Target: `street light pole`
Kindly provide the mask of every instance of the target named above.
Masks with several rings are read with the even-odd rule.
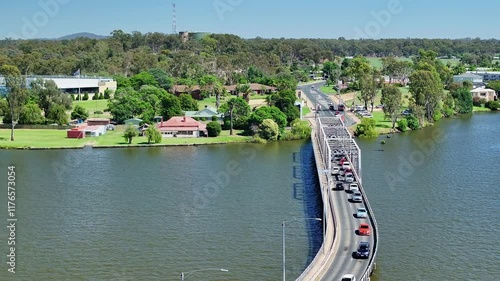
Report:
[[[286,266],[285,251],[286,247],[285,246],[285,228],[287,221],[283,221],[282,224],[282,267],[283,277],[283,281],[286,281]],[[322,219],[320,218],[298,218],[287,222],[290,223],[291,223],[298,220],[313,220],[322,221]]]
[[[207,268],[205,269],[195,270],[189,271],[185,273],[186,272],[181,272],[180,277],[181,275],[181,281],[184,281],[185,279],[185,277],[189,276],[197,272],[204,271],[215,271],[228,272],[229,270],[222,268]]]

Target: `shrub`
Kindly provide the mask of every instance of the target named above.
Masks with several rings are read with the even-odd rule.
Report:
[[[500,107],[500,102],[496,101],[488,101],[487,103],[486,101],[485,107],[495,111],[499,109]]]
[[[479,97],[473,97],[473,106],[479,107],[481,106],[480,99]]]
[[[437,111],[433,116],[433,120],[436,121],[440,120],[442,117],[442,113],[439,111]]]
[[[374,119],[368,118],[362,118],[361,123],[357,125],[355,132],[355,135],[361,138],[374,138],[378,137],[378,134],[375,129],[376,122]]]
[[[259,124],[259,128],[258,132],[260,137],[266,140],[277,140],[279,135],[279,127],[277,123],[274,120],[270,119],[264,119],[260,125]]]
[[[420,124],[418,118],[412,115],[411,115],[407,117],[406,118],[408,126],[411,130],[416,130],[420,128]]]
[[[99,98],[97,99],[104,99],[104,97],[103,93],[99,93]]]
[[[99,98],[99,94],[97,93],[93,95],[95,96],[92,97],[92,100],[98,100]]]
[[[407,119],[400,119],[399,121],[398,119],[397,125],[397,129],[402,132],[406,132],[408,128],[408,124]]]
[[[88,118],[89,114],[85,109],[85,108],[80,105],[76,105],[72,113],[71,114],[71,119],[80,119],[85,120]]]
[[[99,115],[103,114],[103,111],[98,110],[93,113]]]
[[[110,98],[112,91],[110,89],[106,89],[104,92],[104,99],[110,99]]]
[[[82,100],[88,100],[89,98],[88,93],[85,93],[83,96]]]
[[[218,121],[218,116],[215,115],[211,117],[211,121]]]
[[[206,129],[207,127],[208,136],[211,137],[217,137],[221,133],[222,129],[221,125],[216,121],[212,121],[208,123]]]

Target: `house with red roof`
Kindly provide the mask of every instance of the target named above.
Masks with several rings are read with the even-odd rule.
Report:
[[[207,136],[206,124],[197,121],[190,117],[184,116],[175,116],[166,121],[167,122],[162,121],[156,125],[163,137],[200,137]]]

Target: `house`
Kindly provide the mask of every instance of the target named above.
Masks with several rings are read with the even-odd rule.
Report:
[[[132,125],[137,126],[137,127],[141,125],[139,124],[144,121],[143,120],[138,118],[130,118],[132,119],[125,120],[124,123],[126,125],[130,125],[128,124]]]
[[[187,111],[185,112],[185,116],[193,118],[201,118],[197,120],[199,120],[202,118],[204,118],[206,120],[212,120],[212,118],[213,116],[217,116],[218,120],[221,120],[223,118],[223,114],[222,113],[218,113],[216,109],[212,107],[206,106],[205,107],[203,110],[197,111]]]
[[[250,86],[250,90],[254,93],[263,95],[264,94],[269,94],[276,91],[276,88],[274,87],[269,86],[261,84],[255,83],[254,83],[247,84]],[[236,89],[238,85],[231,85],[229,86],[224,86],[228,92],[232,95],[237,95],[240,94],[236,92]]]
[[[201,88],[198,86],[179,85],[175,85],[172,89],[174,95],[179,96],[182,94],[191,94],[192,97],[197,100],[202,100],[203,98],[201,92]]]
[[[67,130],[67,138],[78,138],[93,137],[97,137],[102,135],[106,133],[107,130],[105,125],[98,125],[94,126],[82,126],[74,128]]]
[[[161,121],[157,126],[163,137],[199,137],[207,135],[206,125],[203,123],[197,121],[190,117],[184,116],[176,116],[171,118],[165,122]]]
[[[99,126],[103,125],[105,126],[110,124],[110,119],[106,118],[91,118],[87,119],[87,125],[90,126]]]
[[[485,101],[490,101],[497,100],[498,97],[497,96],[495,91],[491,89],[481,88],[478,88],[471,90],[472,97],[475,98],[481,98],[487,100]]]

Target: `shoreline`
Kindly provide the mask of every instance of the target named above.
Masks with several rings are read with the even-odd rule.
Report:
[[[6,147],[0,146],[0,150],[60,150],[81,149],[90,148],[95,149],[118,148],[126,148],[149,147],[167,147],[190,146],[195,146],[218,145],[238,143],[254,143],[250,140],[246,140],[244,141],[226,141],[207,143],[195,143],[173,144],[141,144],[119,145],[98,145],[86,144],[81,146],[77,146],[43,147],[16,147],[14,146],[10,147]]]

